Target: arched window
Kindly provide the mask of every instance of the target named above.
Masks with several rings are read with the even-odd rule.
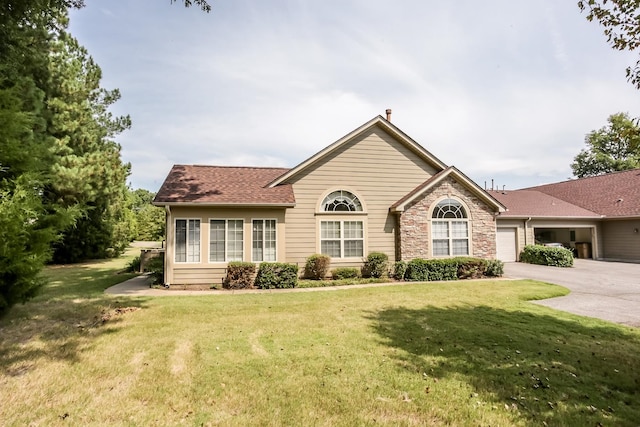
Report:
[[[321,207],[322,211],[329,212],[346,212],[363,211],[362,206],[358,198],[353,194],[347,191],[341,190],[330,193],[323,201]]]
[[[361,258],[364,254],[364,222],[356,217],[344,217],[341,215],[331,215],[331,219],[323,219],[320,223],[320,252],[333,258]],[[321,212],[331,212],[340,213],[348,215],[354,213],[363,212],[362,204],[356,196],[349,191],[341,190],[332,192],[324,198],[320,206]]]
[[[452,256],[469,255],[469,228],[468,219],[466,211],[460,202],[449,198],[441,201],[434,207],[432,217],[432,247],[434,256]]]

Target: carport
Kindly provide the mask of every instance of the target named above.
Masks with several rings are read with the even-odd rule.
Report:
[[[571,249],[578,258],[594,258],[594,245],[593,243],[596,239],[596,226],[579,226],[579,225],[563,227],[552,227],[548,225],[540,227],[533,227],[535,243],[544,245],[561,244],[563,247]]]
[[[602,216],[590,211],[540,192],[531,190],[519,190],[515,191],[490,191],[490,194],[507,207],[507,211],[499,214],[496,219],[496,248],[497,258],[505,262],[518,261],[520,253],[526,245],[537,244],[560,244],[575,251],[577,257],[598,259],[602,251],[600,240]]]

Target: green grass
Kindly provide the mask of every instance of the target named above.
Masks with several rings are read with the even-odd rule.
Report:
[[[640,363],[640,332],[636,329],[555,311],[526,301],[565,294],[564,288],[532,281],[479,281],[445,282],[342,290],[331,292],[250,294],[145,298],[109,297],[101,290],[120,279],[114,261],[102,263],[50,269],[47,273],[54,281],[37,300],[16,308],[0,322],[0,417],[3,425],[272,425],[470,425],[637,426],[640,419],[638,367]]]

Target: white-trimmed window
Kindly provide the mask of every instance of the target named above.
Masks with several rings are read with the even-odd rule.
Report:
[[[243,261],[243,241],[244,237],[243,228],[243,220],[210,219],[210,226],[209,253],[209,262],[216,262]]]
[[[177,219],[175,223],[175,262],[195,263],[200,262],[200,219]]]
[[[326,196],[321,205],[322,212],[359,212],[363,211],[361,202],[355,195],[350,192],[342,190],[338,190],[333,192]]]
[[[362,257],[364,253],[364,238],[363,221],[320,221],[321,249],[321,253],[329,256],[335,258]]]
[[[432,246],[433,256],[460,256],[469,255],[469,227],[467,213],[461,203],[453,199],[444,199],[437,204],[433,210],[431,226],[432,236]]]
[[[277,234],[276,227],[276,219],[260,219],[252,221],[252,261],[257,262],[269,261],[270,262],[275,262],[277,257],[276,252],[276,238]]]

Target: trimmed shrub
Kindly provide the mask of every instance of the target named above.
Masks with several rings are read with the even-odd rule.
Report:
[[[360,275],[358,269],[354,267],[340,267],[332,270],[332,278],[335,280],[347,279],[358,278]]]
[[[393,275],[396,280],[404,280],[407,270],[408,266],[406,261],[397,261],[394,265],[393,271]]]
[[[326,255],[320,254],[313,254],[306,259],[305,270],[305,277],[311,279],[320,280],[326,277],[329,270],[330,264],[330,257]]]
[[[429,281],[452,280],[456,280],[458,271],[458,261],[455,259],[434,259],[426,260],[417,258],[412,260],[408,263],[407,270],[405,277],[407,280],[416,281]]]
[[[295,264],[268,262],[262,262],[259,266],[258,272],[255,281],[255,286],[261,289],[274,289],[293,288],[297,285],[298,275],[298,266]]]
[[[452,258],[458,263],[457,271],[457,275],[458,279],[476,279],[485,276],[486,266],[486,261],[482,259],[477,258],[463,257]]]
[[[488,277],[501,277],[504,273],[504,264],[501,260],[493,259],[491,260],[486,260],[486,268],[485,275]]]
[[[566,248],[550,247],[539,245],[526,245],[520,255],[520,261],[526,263],[562,267],[572,267],[574,259],[572,251]]]
[[[255,264],[248,262],[229,262],[227,268],[227,273],[223,283],[223,288],[228,289],[240,289],[251,288],[253,284],[253,279],[255,272]]]
[[[385,253],[379,252],[370,252],[364,262],[364,266],[362,268],[362,273],[363,277],[368,277],[379,278],[384,277],[388,275],[388,257]]]

